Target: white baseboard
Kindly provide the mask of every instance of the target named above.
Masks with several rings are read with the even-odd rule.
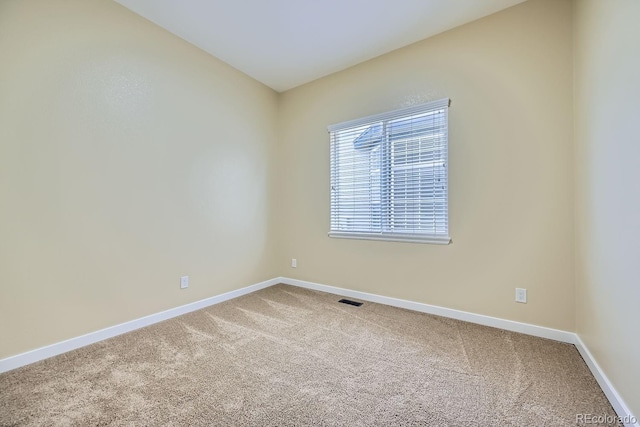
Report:
[[[432,305],[357,291],[310,282],[291,278],[281,277],[280,282],[296,286],[363,300],[435,315],[456,319],[473,323],[521,333],[573,344],[575,333],[550,328],[503,319]]]
[[[442,307],[337,287],[285,277],[278,277],[263,282],[137,319],[57,343],[0,360],[0,373],[14,369],[128,332],[238,297],[281,283],[387,305],[455,319],[525,334],[574,344],[589,368],[619,417],[633,419],[634,423],[625,423],[626,427],[640,427],[640,423],[632,416],[628,407],[610,382],[578,335],[570,332],[488,316]]]
[[[640,427],[638,420],[633,417],[628,407],[624,402],[577,334],[570,332],[488,316],[442,307],[352,290],[306,281],[284,277],[280,277],[278,281],[281,283],[358,299],[407,309],[411,310],[455,319],[506,330],[568,343],[574,344],[581,355],[616,412],[621,419],[627,418],[634,423],[625,423],[625,427]]]
[[[638,419],[632,415],[629,408],[613,386],[596,361],[584,343],[579,336],[580,335],[575,334],[575,340],[574,344],[581,355],[603,391],[615,410],[619,417],[628,422],[624,423],[625,427],[640,427],[640,423]]]
[[[110,338],[156,323],[191,312],[269,287],[281,281],[276,278],[222,294],[160,312],[93,332],[13,356],[0,360],[0,373],[4,372],[73,350]]]

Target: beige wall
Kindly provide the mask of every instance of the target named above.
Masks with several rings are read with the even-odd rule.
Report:
[[[577,332],[635,415],[640,417],[640,326],[638,319],[640,296],[640,276],[638,272],[640,257],[640,111],[640,58],[638,54],[640,3],[636,0],[619,0],[603,2],[598,0],[579,0],[574,3],[576,186],[576,224]]]
[[[279,157],[282,248],[281,271],[286,276],[571,331],[575,325],[574,306],[572,100],[572,36],[571,1],[536,0],[522,4],[284,93],[280,105],[281,144]],[[327,125],[442,97],[451,97],[450,122],[450,231],[454,243],[448,246],[339,239],[329,238],[329,147]],[[514,303],[516,286],[529,289],[527,305]],[[290,268],[290,258],[297,258],[298,268]]]
[[[276,141],[277,93],[111,1],[0,1],[0,358],[4,357],[278,276],[273,241],[272,167]],[[179,290],[179,276],[190,274],[190,289]]]
[[[112,2],[73,0],[62,2],[4,0],[0,5],[0,356],[1,358],[281,275],[578,332],[630,407],[640,414],[639,387],[640,332],[634,319],[640,295],[635,267],[640,238],[638,190],[639,124],[633,114],[638,111],[640,63],[637,54],[639,3],[634,0],[578,0],[572,6],[569,0],[533,0],[282,94],[273,91]],[[454,243],[449,246],[329,239],[329,167],[327,125],[443,97],[450,97],[450,227]],[[513,302],[515,286],[529,288],[529,304]],[[191,288],[179,290],[178,277],[190,274]],[[289,267],[292,257],[298,258],[298,269]]]

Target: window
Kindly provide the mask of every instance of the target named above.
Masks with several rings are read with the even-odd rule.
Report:
[[[448,98],[433,102],[330,126],[331,184],[331,237],[410,241],[446,244],[450,242],[448,226]]]

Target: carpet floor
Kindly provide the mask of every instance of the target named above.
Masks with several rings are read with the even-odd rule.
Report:
[[[278,284],[269,288],[132,332],[0,375],[0,425],[80,425],[297,426],[313,425],[342,426],[578,426],[576,414],[616,415],[574,346],[563,343],[367,302],[359,308],[340,303],[335,295]]]

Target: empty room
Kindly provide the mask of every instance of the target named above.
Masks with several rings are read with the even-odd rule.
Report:
[[[241,0],[0,0],[0,426],[174,425],[179,426],[640,426],[640,278],[640,167],[640,1],[636,0]]]

